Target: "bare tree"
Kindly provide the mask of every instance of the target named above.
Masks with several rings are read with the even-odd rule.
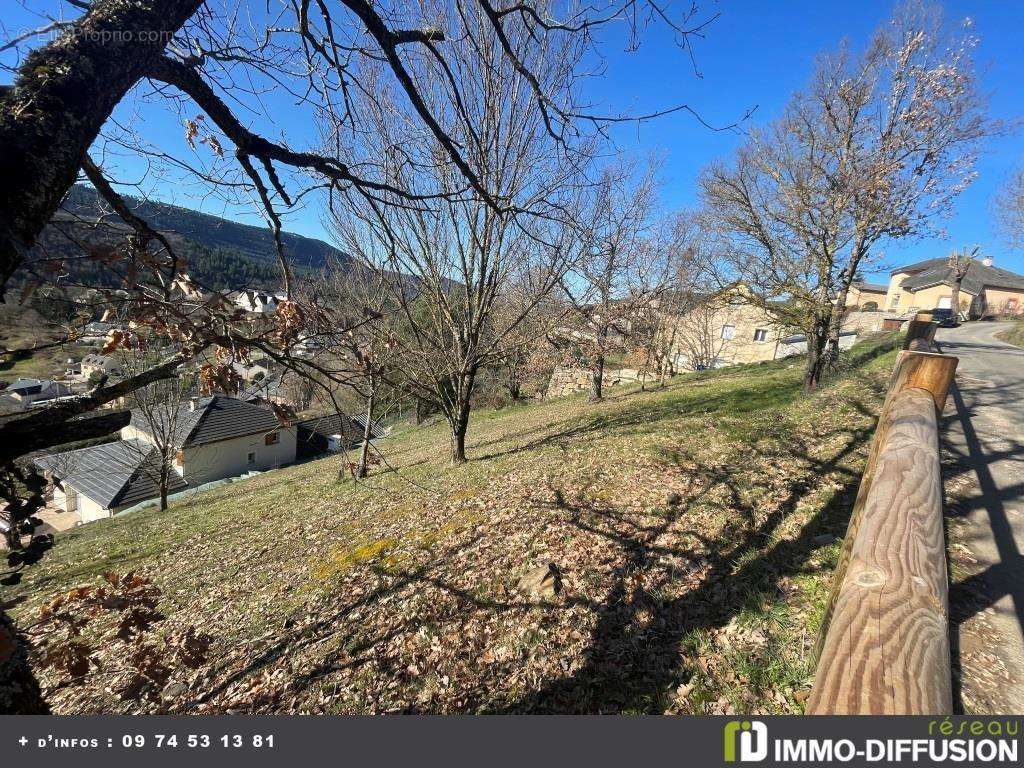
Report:
[[[974,261],[974,256],[980,251],[980,246],[975,246],[969,254],[965,248],[963,252],[954,250],[949,256],[950,278],[952,282],[951,301],[950,305],[954,323],[958,320],[960,309],[960,294],[962,283]]]
[[[166,510],[170,491],[176,476],[180,477],[177,465],[177,457],[183,443],[190,398],[198,395],[192,381],[186,376],[159,381],[134,391],[128,400],[132,410],[132,431],[137,440],[125,444],[131,446],[128,458],[131,462],[131,468],[152,482],[158,490],[159,510]]]
[[[766,310],[774,299],[789,297],[788,320],[807,334],[808,348],[805,388],[816,388],[827,365],[836,359],[842,316],[850,286],[884,241],[925,235],[972,179],[977,142],[996,128],[983,117],[983,103],[976,90],[971,58],[975,38],[946,28],[937,12],[914,5],[904,8],[876,34],[863,56],[854,56],[845,48],[821,59],[809,89],[793,98],[782,118],[764,130],[754,132],[731,166],[713,166],[702,178],[703,197],[711,219],[725,238],[722,251],[731,267],[724,279],[743,279]]]
[[[1011,245],[1018,248],[1024,246],[1024,169],[1018,168],[1011,175],[998,194],[995,200],[995,213],[1002,232]]]
[[[363,269],[345,270],[341,264],[332,263],[320,274],[316,289],[328,304],[358,308],[371,321],[345,333],[329,335],[325,346],[333,359],[332,374],[328,379],[324,401],[329,403],[335,413],[345,415],[343,403],[346,398],[337,395],[333,387],[340,387],[355,396],[361,405],[363,433],[358,459],[354,464],[347,461],[341,473],[346,475],[350,466],[355,479],[367,477],[369,470],[371,442],[378,419],[403,398],[409,386],[402,379],[402,372],[395,364],[395,351],[398,346],[393,329],[384,319],[385,313],[394,312],[397,308],[388,289],[391,276],[381,271]]]
[[[460,173],[431,138],[409,130],[410,121],[397,118],[405,112],[383,83],[373,82],[380,110],[369,110],[366,131],[377,142],[371,154],[379,159],[377,172],[392,185],[413,191],[427,203],[383,208],[361,195],[344,195],[335,206],[335,226],[348,251],[383,279],[390,306],[374,324],[380,334],[395,341],[394,359],[413,395],[443,412],[451,428],[452,462],[466,461],[465,440],[476,382],[482,368],[497,359],[501,345],[565,272],[577,250],[560,225],[586,159],[582,149],[569,155],[549,141],[544,113],[536,108],[532,90],[521,85],[514,69],[502,62],[506,45],[518,51],[545,91],[561,101],[571,98],[580,50],[572,46],[532,49],[526,31],[509,32],[504,38],[488,33],[488,15],[469,8],[462,17],[470,32],[464,42],[451,46],[450,68],[464,89],[456,112],[474,116],[469,126],[455,114],[442,118],[462,146],[472,171],[487,187],[486,195],[464,187]],[[435,70],[436,90],[424,91],[424,99],[442,115],[447,73]],[[517,313],[495,313],[504,291],[514,285],[522,294]],[[495,210],[487,198],[507,200],[511,210]],[[437,65],[427,60],[422,64],[433,72]]]
[[[654,274],[663,284],[654,286],[652,292],[658,294],[648,305],[644,314],[646,320],[638,327],[647,332],[643,334],[643,346],[649,358],[648,364],[658,376],[660,386],[664,386],[667,378],[676,375],[680,348],[684,341],[681,335],[681,320],[694,310],[709,292],[707,285],[706,253],[698,218],[689,212],[681,212],[670,217],[658,227],[655,235],[657,248],[664,254],[664,268]]]
[[[564,327],[555,330],[554,342],[567,350],[574,360],[586,365],[591,371],[591,401],[602,399],[606,359],[613,350],[623,350],[634,325],[657,298],[668,276],[663,255],[650,241],[653,211],[658,189],[653,164],[640,173],[632,164],[620,163],[604,170],[578,214],[574,229],[582,245],[581,256],[560,283],[560,294],[569,306]]]

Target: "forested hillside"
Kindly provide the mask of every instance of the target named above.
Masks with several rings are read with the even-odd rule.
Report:
[[[168,236],[179,255],[187,260],[189,275],[212,288],[275,287],[281,279],[272,234],[269,228],[243,224],[174,205],[127,197],[137,215]],[[82,259],[83,250],[121,245],[130,230],[99,199],[91,187],[77,185],[71,189],[60,211],[42,236],[36,257],[47,260],[63,259],[64,265],[72,274],[93,282],[105,278],[115,283],[119,277],[112,272],[104,276],[104,266],[93,259]],[[291,262],[299,271],[319,268],[329,262],[348,264],[350,260],[348,256],[325,242],[291,233],[283,233],[283,242]]]

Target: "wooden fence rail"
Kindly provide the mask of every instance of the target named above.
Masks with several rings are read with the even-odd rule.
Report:
[[[907,340],[914,348],[900,353],[892,375],[849,524],[817,650],[817,669],[807,709],[808,714],[948,714],[952,710],[948,633],[948,590],[942,510],[942,488],[939,458],[938,423],[958,362],[955,357],[916,350],[934,337],[934,326]]]

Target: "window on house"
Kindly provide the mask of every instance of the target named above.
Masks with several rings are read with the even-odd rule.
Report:
[[[895,293],[893,296],[890,307],[890,309],[894,309],[898,307],[901,296],[901,293]]]
[[[753,339],[757,342],[762,342],[767,341],[768,337],[768,330],[759,328],[754,331]]]
[[[255,464],[256,460],[256,453],[254,452],[249,452],[247,456],[247,460],[249,465]]]
[[[280,433],[275,432],[265,435],[265,445],[269,446],[278,444],[280,440]]]
[[[727,324],[723,326],[721,334],[721,338],[727,340],[733,339],[735,336],[735,326]]]

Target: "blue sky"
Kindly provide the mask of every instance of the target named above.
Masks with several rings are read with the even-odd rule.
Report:
[[[867,0],[851,3],[792,0],[767,4],[763,0],[702,2],[704,14],[721,13],[694,48],[701,77],[696,77],[687,57],[676,47],[667,28],[648,28],[637,52],[625,53],[622,35],[613,31],[605,35],[606,74],[589,82],[586,95],[609,111],[641,114],[686,102],[712,124],[729,124],[757,105],[751,123],[758,124],[776,117],[791,94],[808,81],[816,54],[846,38],[859,47],[891,13],[893,3]],[[1012,169],[1024,163],[1024,136],[1020,132],[990,140],[978,165],[979,178],[958,200],[953,217],[944,224],[948,238],[888,244],[885,261],[892,264],[944,255],[953,247],[978,243],[1002,266],[1024,274],[1024,253],[1009,248],[992,222],[991,200]],[[736,132],[712,132],[683,112],[638,125],[623,125],[614,134],[622,152],[653,153],[664,159],[663,207],[668,210],[695,204],[696,179],[700,169],[715,158],[725,158],[744,137]],[[942,4],[951,19],[970,16],[981,39],[976,58],[984,92],[988,93],[991,117],[1010,120],[1024,116],[1024,59],[1018,33],[1024,26],[1024,3],[995,0],[972,2],[950,0]],[[295,108],[283,94],[271,93],[266,97],[267,113],[251,117],[254,126],[274,134],[285,133],[296,148],[315,145],[316,136],[307,114]],[[186,152],[181,121],[162,106],[132,103],[119,108],[117,118],[127,122],[144,121],[144,135],[171,152]],[[196,197],[189,187],[150,177],[142,183],[159,198],[258,224],[258,216],[208,197]],[[327,239],[317,203],[290,216],[286,226],[294,232]],[[36,23],[31,13],[6,0],[0,17],[9,33]],[[121,178],[143,179],[141,166],[134,161],[120,161]],[[57,0],[28,0],[29,9],[53,12]]]

